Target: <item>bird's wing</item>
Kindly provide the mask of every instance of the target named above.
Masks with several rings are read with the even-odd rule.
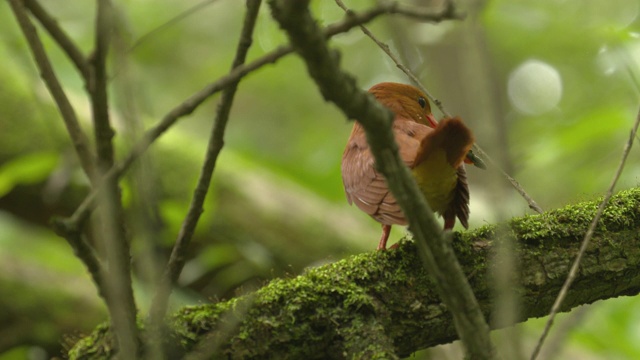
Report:
[[[456,217],[457,217],[464,228],[468,230],[469,206],[469,191],[466,172],[464,165],[460,165],[457,169],[457,182],[453,199],[443,216],[445,220],[445,223],[452,222],[452,227]]]
[[[384,224],[399,224],[403,225],[407,223],[399,206],[388,188],[384,176],[375,169],[375,162],[368,145],[363,131],[354,132],[350,142],[344,152],[342,162],[342,174],[346,195],[350,204],[355,204],[363,211]],[[414,166],[422,138],[432,129],[409,120],[396,119],[393,128],[394,135],[397,143],[402,145],[399,150],[401,158],[410,169]],[[407,122],[402,124],[398,122]]]

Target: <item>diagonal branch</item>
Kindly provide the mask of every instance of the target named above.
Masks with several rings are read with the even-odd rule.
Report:
[[[221,99],[217,109],[202,169],[186,216],[183,222],[160,285],[154,297],[150,312],[150,324],[159,324],[165,315],[169,296],[173,285],[177,280],[185,262],[186,253],[199,219],[204,210],[203,205],[208,192],[218,156],[224,144],[224,134],[239,80],[239,79],[227,86],[222,93]],[[256,21],[262,0],[249,0],[246,5],[247,9],[241,34],[231,69],[239,67],[244,63],[251,44]]]
[[[283,57],[290,54],[295,50],[289,45],[284,45],[249,63],[237,67],[224,76],[195,93],[172,109],[154,126],[146,131],[139,141],[134,145],[126,157],[114,165],[103,177],[100,182],[83,201],[70,218],[67,225],[71,227],[88,217],[94,206],[98,190],[105,181],[122,176],[135,161],[161,136],[179,120],[195,111],[199,106],[212,96],[221,91],[231,84],[268,64],[274,63]],[[406,8],[395,3],[387,3],[359,13],[352,13],[344,19],[324,28],[322,33],[326,39],[348,31],[354,27],[372,20],[384,14],[402,14],[408,11]],[[430,12],[421,12],[419,18],[428,21],[439,21],[447,18],[443,14]]]
[[[150,39],[160,32],[170,27],[194,14],[198,12],[208,6],[217,1],[218,0],[204,0],[181,12],[167,21],[145,33],[132,44],[129,49],[129,52],[131,52]]]
[[[309,11],[307,1],[281,0],[270,0],[272,15],[287,34],[291,43],[299,54],[305,61],[310,75],[315,81],[326,100],[334,102],[350,119],[358,119],[365,130],[371,151],[375,158],[378,170],[384,175],[390,189],[408,220],[425,266],[434,279],[440,296],[451,312],[458,333],[470,357],[476,359],[493,359],[493,348],[489,335],[489,328],[481,312],[475,297],[447,239],[441,231],[432,211],[424,199],[410,173],[398,155],[398,148],[391,131],[392,114],[386,110],[371,97],[357,87],[354,78],[342,71],[338,64],[339,54],[327,47],[326,42]]]
[[[39,71],[42,79],[56,103],[81,164],[84,171],[90,180],[94,180],[95,176],[94,157],[89,145],[89,140],[82,130],[75,112],[58,79],[49,60],[43,45],[34,26],[26,13],[23,1],[19,0],[9,0],[10,5],[31,51]]]
[[[621,174],[637,133],[640,122],[640,108],[635,122],[630,132],[630,136],[624,148],[619,165],[615,173],[611,183],[603,199],[600,203],[597,211],[584,237],[577,255],[571,267],[568,275],[551,309],[550,315],[543,331],[530,358],[532,360],[536,359],[548,334],[556,316],[562,305],[572,284],[577,276],[579,267],[591,240],[594,235],[595,230],[613,194],[614,189]]]
[[[417,85],[420,89],[440,110],[448,118],[452,117],[450,113],[445,109],[441,101],[433,96],[420,81],[416,75],[393,53],[388,45],[380,40],[364,25],[360,25],[362,32],[370,38],[392,60],[400,70],[406,74],[413,83]],[[509,181],[512,186],[527,202],[530,208],[539,213],[543,213],[542,209],[524,189],[519,182],[508,174],[488,155],[476,144],[474,144],[474,150],[478,152],[482,157],[486,159]],[[447,2],[447,6],[444,12],[449,12],[452,18],[460,18],[455,13],[451,2]],[[342,0],[335,0],[338,6],[344,10],[348,15],[354,12],[344,4]],[[417,15],[416,19],[421,19]],[[470,156],[475,156],[471,152]],[[408,10],[405,10],[405,15]]]
[[[90,148],[88,139],[80,126],[74,110],[61,85],[46,54],[37,32],[26,12],[22,0],[10,0],[10,5],[30,48],[42,78],[57,105],[75,149],[84,172],[92,183],[96,181],[97,175],[95,167],[95,157]],[[85,222],[87,215],[75,222],[74,229],[68,228],[62,221],[54,220],[53,225],[56,232],[64,238],[74,250],[74,252],[86,266],[90,273],[100,295],[106,300],[105,282],[103,276],[104,270],[97,257],[92,247],[77,229]]]
[[[83,238],[83,233],[76,228],[68,228],[66,219],[53,218],[50,223],[57,235],[66,239],[74,251],[74,255],[80,259],[86,267],[96,286],[98,294],[106,303],[108,297],[105,277],[106,271],[94,249],[87,240]]]
[[[58,24],[56,20],[43,8],[37,0],[24,0],[25,6],[41,24],[72,62],[85,80],[85,83],[90,78],[90,74],[88,62],[83,54],[74,42]]]

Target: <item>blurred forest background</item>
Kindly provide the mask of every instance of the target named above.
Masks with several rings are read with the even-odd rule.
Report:
[[[551,1],[518,0],[456,1],[457,9],[466,13],[466,20],[427,25],[400,17],[384,16],[368,26],[394,50],[450,112],[461,116],[476,133],[477,143],[519,181],[544,210],[602,196],[610,182],[638,110],[640,67],[640,0],[573,0]],[[352,124],[333,106],[324,102],[298,56],[290,55],[249,75],[241,82],[230,117],[225,143],[188,261],[180,279],[181,290],[173,293],[174,307],[232,297],[265,284],[270,278],[294,276],[306,268],[375,249],[379,235],[379,225],[345,201],[340,174],[340,158]],[[106,318],[106,311],[85,269],[64,240],[54,235],[47,224],[52,215],[69,215],[86,194],[87,184],[58,112],[39,75],[7,2],[0,2],[0,254],[0,359],[44,359],[59,355],[64,338],[86,333]],[[116,125],[118,154],[125,155],[135,139],[176,105],[229,70],[244,14],[243,1],[156,0],[152,1],[115,1],[120,20],[111,55],[111,113]],[[152,262],[166,260],[188,206],[204,154],[217,96],[168,131],[122,180],[123,195],[133,239],[136,299],[143,311],[149,303]],[[547,347],[560,359],[640,359],[640,297],[626,297],[599,302],[560,316]],[[470,168],[471,228],[531,213],[527,205],[495,172]],[[355,75],[363,89],[382,81],[409,82],[376,45],[356,28],[333,39],[331,44],[341,50],[343,68]],[[41,2],[88,55],[93,43],[94,1],[47,0]],[[90,113],[82,82],[72,65],[44,31],[40,32],[56,70],[85,127],[90,128]],[[287,41],[263,5],[248,60],[255,59]],[[345,13],[332,1],[313,1],[314,14],[326,25],[341,19]],[[637,143],[616,190],[637,186],[640,167]],[[528,350],[541,332],[544,319],[537,319],[518,326]],[[457,353],[448,346],[424,352],[423,357],[456,359]],[[345,4],[357,10],[373,5],[373,1],[353,0]],[[391,242],[401,239],[406,230],[396,228]],[[414,1],[437,7],[441,1]]]

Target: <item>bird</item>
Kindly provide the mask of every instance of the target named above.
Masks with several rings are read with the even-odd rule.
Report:
[[[445,118],[437,122],[431,111],[430,105],[425,94],[417,88],[411,85],[389,82],[384,82],[372,86],[369,91],[377,101],[394,113],[392,128],[402,161],[408,166],[420,189],[432,210],[444,218],[444,230],[452,229],[457,218],[464,228],[468,228],[469,208],[469,191],[466,173],[463,163],[472,163],[484,169],[484,164],[470,151],[475,139],[472,133],[459,117]],[[365,132],[361,124],[356,120],[342,156],[341,171],[345,193],[349,204],[354,204],[361,210],[382,224],[382,234],[376,250],[386,250],[386,245],[392,225],[408,225],[406,218],[387,185],[384,176],[376,170],[375,160],[368,145]]]

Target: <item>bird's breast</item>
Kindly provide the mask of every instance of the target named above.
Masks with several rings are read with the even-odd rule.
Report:
[[[434,151],[419,164],[412,169],[417,184],[433,211],[443,214],[447,209],[453,198],[455,189],[457,182],[457,171],[449,164],[444,150],[439,149]]]

